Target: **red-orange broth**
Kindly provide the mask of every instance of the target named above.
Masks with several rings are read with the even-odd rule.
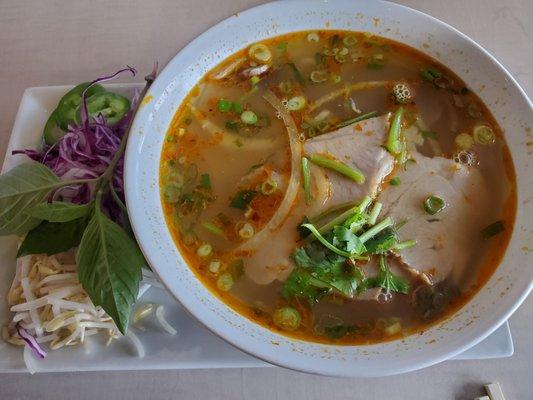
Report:
[[[421,52],[397,42],[364,33],[331,31],[299,32],[273,38],[237,52],[203,77],[177,110],[163,146],[160,170],[161,199],[169,228],[182,255],[197,276],[216,296],[242,315],[270,329],[308,341],[343,344],[365,344],[389,340],[420,331],[454,313],[480,289],[498,266],[509,240],[515,216],[516,196],[514,168],[500,128],[482,101],[452,71]],[[292,161],[287,128],[279,114],[264,97],[268,91],[276,97],[295,123],[301,144],[336,131],[345,122],[370,112],[384,123],[384,132],[364,131],[370,122],[347,123],[356,144],[365,135],[383,134],[386,146],[395,112],[403,107],[401,146],[412,149],[402,160],[395,156],[392,170],[377,183],[374,202],[387,198],[387,191],[407,189],[406,193],[421,191],[419,200],[399,196],[397,200],[423,211],[425,198],[436,193],[424,191],[423,180],[440,179],[440,172],[423,173],[411,183],[402,182],[422,167],[421,160],[432,166],[438,156],[444,166],[450,165],[465,176],[448,178],[451,186],[443,192],[460,196],[442,212],[426,216],[419,229],[410,228],[415,237],[403,237],[401,224],[411,216],[396,219],[394,227],[401,239],[418,241],[411,249],[386,251],[384,258],[408,285],[404,293],[381,285],[362,260],[340,261],[340,278],[356,283],[341,293],[336,286],[313,287],[314,299],[282,289],[296,268],[310,274],[285,252],[310,244],[318,248],[321,242],[301,241],[297,229],[300,222],[290,216],[301,215],[311,218],[324,211],[332,190],[340,194],[336,172],[309,162],[311,180],[306,193],[301,182],[288,212],[277,227],[251,249],[243,245],[260,233],[280,208],[290,182]],[[484,238],[479,227],[469,233],[469,249],[474,249],[464,270],[456,271],[456,263],[439,255],[451,246],[464,247],[463,239],[446,236],[446,217],[455,218],[464,201],[465,207],[475,207],[483,227],[490,226]],[[475,196],[467,196],[456,184],[467,187],[475,176],[482,186]],[[422,235],[434,235],[434,227],[425,223],[432,219],[444,228],[438,243]],[[431,266],[424,265],[423,244],[429,244],[430,256],[443,261]],[[342,212],[346,207],[325,217],[323,224]],[[358,164],[348,156],[335,161]],[[383,206],[397,216],[395,204]],[[358,185],[353,180],[345,179],[341,185]],[[377,298],[365,299],[371,289]],[[369,255],[373,263],[382,256]],[[349,201],[361,202],[362,195]],[[330,153],[321,156],[335,160]],[[438,276],[440,270],[450,273]]]

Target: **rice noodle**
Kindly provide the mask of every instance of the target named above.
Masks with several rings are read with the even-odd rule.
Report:
[[[239,251],[250,251],[257,247],[257,245],[268,238],[272,232],[280,226],[286,219],[297,197],[298,191],[300,187],[301,178],[300,173],[300,163],[302,155],[302,146],[296,125],[288,110],[275,95],[272,91],[267,91],[264,97],[282,118],[288,134],[291,157],[291,172],[287,189],[281,203],[273,216],[265,226],[256,234],[237,249]]]
[[[385,87],[389,85],[393,85],[391,81],[367,81],[365,82],[358,82],[344,87],[321,97],[313,102],[309,107],[309,112],[311,112],[322,106],[322,105],[331,101],[341,96],[348,96],[351,92],[376,88]]]

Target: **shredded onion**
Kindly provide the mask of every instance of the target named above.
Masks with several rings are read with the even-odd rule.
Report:
[[[248,251],[254,249],[260,243],[268,238],[272,231],[278,228],[286,219],[296,199],[300,185],[301,178],[300,173],[300,162],[302,155],[302,146],[296,125],[288,110],[283,105],[279,99],[271,91],[267,91],[264,97],[276,110],[282,118],[287,130],[291,155],[291,173],[288,186],[283,199],[276,212],[266,225],[250,239],[237,249],[240,251]]]
[[[245,63],[246,59],[245,57],[241,57],[226,66],[219,71],[211,75],[211,78],[215,80],[223,80],[227,78]]]
[[[309,107],[309,111],[311,112],[315,110],[324,104],[329,102],[341,96],[346,96],[355,91],[377,88],[392,85],[392,81],[367,81],[365,82],[358,82],[332,92],[318,99],[312,103]]]

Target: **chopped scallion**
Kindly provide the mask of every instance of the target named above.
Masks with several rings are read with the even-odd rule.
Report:
[[[362,234],[359,238],[362,243],[364,243],[376,235],[383,230],[393,225],[393,220],[389,217],[388,217],[383,220]]]
[[[248,205],[257,194],[258,193],[254,190],[242,190],[241,192],[240,190],[232,200],[229,207],[245,210]]]
[[[222,98],[218,100],[218,110],[222,112],[227,112],[231,111],[233,103],[231,101]]]
[[[220,272],[221,262],[218,260],[212,260],[209,265],[209,271],[214,274],[218,274],[219,270]]]
[[[416,245],[418,241],[414,240],[407,240],[396,244],[394,247],[395,250],[401,250],[410,248]]]
[[[205,173],[201,175],[200,182],[200,186],[203,188],[207,189],[211,189],[211,184],[210,175],[207,173]]]
[[[241,102],[233,102],[232,106],[233,110],[234,111],[238,114],[241,114],[243,111],[243,107]]]
[[[435,196],[429,196],[424,200],[423,207],[426,212],[431,215],[434,215],[441,211],[446,207],[446,203],[445,202],[442,198]]]
[[[209,232],[216,235],[221,237],[225,237],[224,231],[212,222],[204,222],[203,224],[202,222],[202,227],[206,229]]]
[[[422,78],[426,80],[431,82],[438,78],[442,77],[442,73],[436,69],[431,67],[426,68],[421,70],[421,74]]]
[[[473,145],[474,144],[474,140],[470,134],[466,133],[461,133],[456,136],[454,140],[457,147],[461,149],[466,150],[470,149]]]
[[[270,62],[272,58],[272,54],[267,46],[261,43],[253,44],[249,49],[248,54],[252,60],[262,64],[266,64]]]
[[[310,80],[314,83],[321,83],[326,81],[327,79],[328,74],[327,71],[321,70],[315,70],[310,73]]]
[[[276,310],[273,315],[273,321],[276,326],[282,329],[292,331],[298,329],[300,325],[301,321],[301,317],[299,311],[292,307],[283,307]]]
[[[253,226],[249,223],[244,223],[238,232],[239,236],[244,239],[249,239],[253,236],[255,232]]]
[[[233,285],[235,283],[231,274],[227,272],[221,274],[217,280],[217,288],[223,291],[229,291]]]
[[[297,111],[301,110],[306,106],[307,102],[306,98],[302,96],[295,96],[288,100],[287,105],[287,109],[291,111]]]
[[[489,145],[493,144],[495,140],[495,136],[493,130],[489,126],[485,125],[476,125],[473,130],[473,139],[477,143],[481,145]]]
[[[368,224],[370,225],[374,225],[376,222],[383,205],[379,202],[376,202],[370,212],[368,219]]]
[[[312,32],[307,35],[307,41],[310,42],[318,42],[320,38],[317,32]]]
[[[250,125],[257,123],[258,119],[257,115],[252,111],[250,110],[246,110],[241,114],[240,118],[243,123]]]
[[[306,204],[310,204],[312,198],[311,194],[310,181],[311,176],[310,175],[310,169],[308,164],[308,160],[306,157],[302,157],[301,163],[302,175],[302,182],[306,200]]]
[[[202,258],[207,257],[211,254],[212,250],[212,246],[209,244],[207,243],[203,243],[205,244],[200,245],[197,250],[197,255]]]
[[[359,184],[363,184],[365,182],[365,178],[362,172],[357,169],[348,166],[340,161],[325,157],[317,154],[309,155],[309,160],[315,164],[324,168],[330,169],[335,171],[347,177],[355,182]]]
[[[287,64],[290,68],[296,80],[300,85],[305,86],[305,80],[303,76],[295,64],[291,62]]]
[[[271,179],[269,179],[261,184],[261,193],[265,195],[270,195],[274,193],[277,189],[278,184],[277,183],[277,182]]]

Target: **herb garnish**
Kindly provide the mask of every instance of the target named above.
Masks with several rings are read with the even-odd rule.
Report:
[[[504,231],[505,227],[503,222],[504,221],[500,220],[489,225],[483,229],[482,229],[481,233],[482,237],[486,240]]]
[[[257,191],[253,190],[240,190],[235,196],[232,200],[231,199],[230,205],[232,208],[236,208],[242,210],[246,210],[246,208],[253,199],[257,194]]]
[[[133,118],[130,118],[120,140],[120,144],[103,172],[99,176],[82,179],[62,180],[50,169],[45,165],[34,161],[21,164],[0,177],[0,235],[27,234],[19,250],[18,256],[40,253],[55,254],[78,246],[76,257],[79,281],[95,306],[101,306],[112,319],[122,333],[126,332],[132,307],[137,297],[142,268],[147,263],[131,234],[111,219],[104,213],[102,204],[104,196],[110,201],[115,201],[125,214],[125,207],[113,187],[114,172],[123,157]],[[96,200],[79,205],[57,201],[47,202],[50,197],[63,188],[90,184]],[[129,67],[114,75],[95,80],[86,87],[81,95],[80,116],[81,121],[77,129],[90,131],[92,117],[87,108],[86,92],[95,84],[112,78],[122,71],[135,72]],[[155,78],[156,70],[145,78],[147,83],[141,95],[143,98]],[[97,123],[106,124],[105,119]],[[136,110],[130,110],[132,116]],[[129,225],[125,223],[125,227],[129,230]]]
[[[346,298],[353,298],[359,293],[371,287],[379,287],[388,292],[393,291],[408,294],[410,282],[393,274],[386,264],[386,254],[392,250],[398,251],[414,246],[417,241],[411,240],[400,242],[392,220],[388,217],[376,223],[377,216],[382,207],[377,201],[367,214],[371,199],[366,197],[359,205],[342,214],[342,219],[336,218],[334,224],[329,223],[318,229],[305,218],[298,229],[304,228],[311,231],[312,235],[316,240],[296,249],[291,257],[296,267],[283,285],[282,294],[286,299],[302,298],[312,303],[328,294],[339,295]],[[362,270],[355,264],[355,260],[368,260],[371,255],[380,255],[380,268],[377,276],[365,279]]]

